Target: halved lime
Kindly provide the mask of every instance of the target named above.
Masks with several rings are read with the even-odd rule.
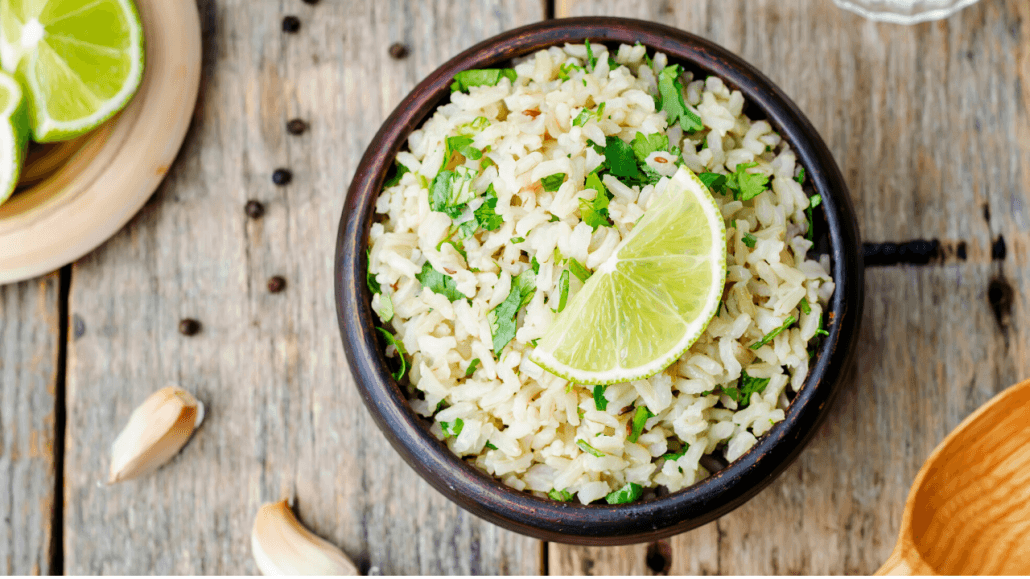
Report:
[[[142,25],[132,0],[0,0],[0,64],[23,84],[28,97],[33,141],[48,142],[70,139],[92,130],[123,108],[138,89],[143,75],[144,57]]]
[[[689,169],[681,168],[671,179],[665,191],[651,205],[613,255],[597,269],[554,322],[531,355],[531,360],[552,373],[577,384],[609,384],[645,378],[664,370],[699,338],[719,306],[725,284],[726,242],[723,218],[711,194],[701,181]]]
[[[29,131],[26,101],[23,90],[17,81],[9,75],[0,71],[0,204],[6,201],[13,192],[18,182],[26,151]]]

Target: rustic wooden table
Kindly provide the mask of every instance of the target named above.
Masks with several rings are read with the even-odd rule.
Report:
[[[1030,5],[1024,0],[986,0],[947,20],[910,27],[871,23],[835,7],[830,1],[722,0],[563,0],[556,4],[515,0],[321,0],[199,0],[204,31],[203,83],[194,121],[179,158],[155,196],[122,232],[74,265],[40,279],[0,288],[0,573],[255,573],[248,540],[253,517],[261,503],[293,494],[302,521],[368,568],[387,573],[654,574],[870,573],[888,558],[910,483],[928,453],[962,418],[1003,388],[1030,374],[1030,327],[1026,320],[1030,203]],[[392,108],[420,79],[455,53],[497,32],[546,18],[595,14],[627,16],[669,23],[722,44],[763,70],[799,104],[826,139],[847,178],[866,242],[939,239],[944,255],[928,263],[868,268],[864,322],[855,367],[827,421],[797,461],[753,501],[716,522],[659,544],[612,548],[585,548],[543,543],[499,529],[460,510],[430,488],[395,454],[361,405],[344,360],[332,299],[332,266],[336,227],[349,179],[367,143]],[[181,455],[151,477],[110,487],[98,485],[106,472],[108,447],[130,413],[148,394],[171,381],[185,386],[208,404],[205,423]],[[178,320],[191,317],[203,324],[194,338],[178,334]],[[279,166],[293,171],[292,183],[276,187],[269,176]],[[249,219],[242,207],[250,199],[266,205],[264,217]],[[283,34],[280,21],[288,14],[300,18],[300,31]],[[284,125],[296,117],[309,124],[307,132],[292,136]],[[285,292],[268,293],[266,279],[285,276]],[[408,55],[394,59],[388,49],[395,41],[406,45]]]

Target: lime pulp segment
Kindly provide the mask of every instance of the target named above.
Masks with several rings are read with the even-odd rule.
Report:
[[[33,139],[39,142],[65,140],[88,132],[121,110],[136,92],[142,79],[144,60],[142,25],[132,0],[0,0],[0,63],[23,84],[27,93]]]
[[[689,169],[681,168],[670,180],[666,189],[651,205],[613,255],[594,272],[566,309],[554,322],[531,355],[531,360],[551,372],[573,382],[583,384],[609,384],[645,378],[664,370],[698,339],[717,310],[725,283],[726,243],[724,221],[709,191]]]
[[[17,185],[27,147],[29,129],[25,96],[19,83],[10,75],[0,72],[0,205],[10,197]]]

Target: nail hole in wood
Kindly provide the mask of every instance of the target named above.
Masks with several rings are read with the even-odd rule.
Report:
[[[661,540],[648,545],[646,556],[646,563],[650,571],[655,575],[667,575],[671,567],[672,552],[671,547],[667,541]]]
[[[987,296],[996,320],[1000,326],[1004,328],[1007,325],[1010,314],[1013,301],[1013,290],[1010,284],[1003,278],[998,277],[991,280],[988,287]]]

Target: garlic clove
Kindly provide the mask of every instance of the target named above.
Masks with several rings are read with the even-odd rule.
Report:
[[[203,405],[187,391],[175,386],[168,386],[155,392],[133,411],[128,422],[112,445],[112,457],[108,484],[124,481],[152,472],[175,456],[186,443],[203,418]]]
[[[253,556],[262,575],[344,575],[355,576],[360,574],[357,568],[339,548],[312,533],[299,522],[286,500],[266,504],[257,512],[251,537]]]

